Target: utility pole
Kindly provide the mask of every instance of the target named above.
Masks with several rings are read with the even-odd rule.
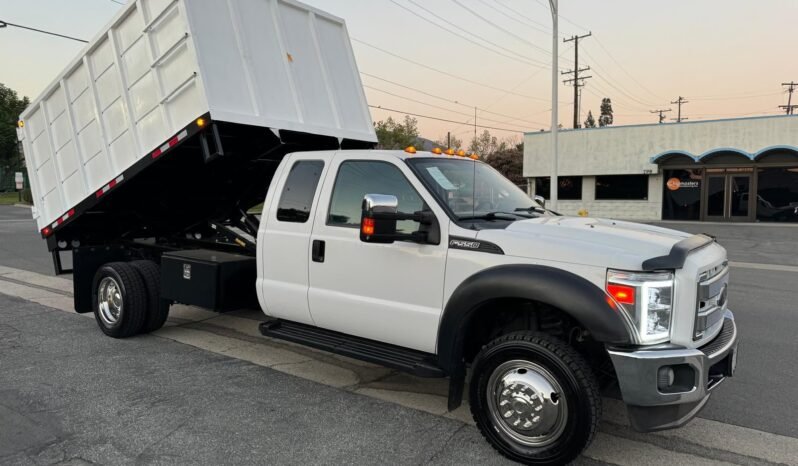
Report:
[[[677,118],[672,120],[674,120],[678,123],[689,119],[685,117],[684,118],[680,115],[682,115],[681,108],[683,104],[685,104],[690,103],[681,96],[679,96],[677,100],[678,101],[673,101],[669,103],[678,105],[678,111]]]
[[[786,86],[788,91],[788,101],[787,105],[778,106],[782,109],[785,109],[787,115],[791,115],[794,114],[794,109],[798,108],[798,104],[794,105],[791,102],[792,95],[794,91],[798,85],[798,83],[792,81],[788,83],[782,83],[782,86]]]
[[[663,123],[665,119],[664,113],[666,113],[672,111],[672,109],[668,108],[670,109],[665,109],[651,110],[650,113],[655,114],[659,114],[659,124]]]
[[[447,132],[447,149],[451,148],[451,132]]]
[[[574,69],[569,71],[565,71],[560,74],[565,75],[573,75],[573,78],[563,81],[565,85],[572,83],[574,90],[574,105],[573,128],[577,130],[580,126],[579,117],[579,95],[580,93],[579,88],[585,85],[583,81],[593,77],[591,76],[586,76],[580,77],[580,73],[586,71],[590,70],[590,67],[579,68],[579,40],[591,36],[592,32],[581,36],[575,35],[568,39],[563,39],[564,44],[565,43],[573,41],[575,45],[575,58]]]
[[[475,113],[474,122],[474,143],[476,148],[477,136],[477,108],[475,105],[474,111],[475,110],[474,115]]]
[[[552,78],[551,83],[552,87],[551,98],[552,102],[551,119],[551,138],[553,158],[552,173],[550,180],[550,201],[552,210],[557,210],[558,198],[558,114],[558,39],[558,0],[549,0],[552,19]]]

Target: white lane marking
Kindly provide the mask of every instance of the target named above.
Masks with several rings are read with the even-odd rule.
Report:
[[[790,272],[798,273],[798,266],[783,265],[742,262],[731,261],[730,264],[733,267],[761,270],[775,271]]]
[[[35,221],[32,219],[28,220],[18,219],[7,219],[3,220],[0,220],[0,223],[32,223]]]

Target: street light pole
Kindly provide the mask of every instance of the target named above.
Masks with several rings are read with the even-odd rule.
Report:
[[[558,0],[549,0],[551,11],[553,27],[552,46],[552,81],[551,79],[552,91],[551,130],[551,148],[553,157],[552,168],[552,173],[550,179],[550,204],[552,210],[557,210],[558,196],[557,197],[558,179],[558,78],[558,42]]]

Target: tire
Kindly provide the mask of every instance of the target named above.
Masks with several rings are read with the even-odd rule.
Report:
[[[116,262],[103,265],[96,273],[93,282],[93,295],[92,299],[95,318],[101,330],[107,335],[114,338],[126,338],[137,334],[141,328],[146,318],[147,300],[147,292],[144,281],[139,274],[131,265],[121,262]]]
[[[132,261],[130,264],[139,274],[144,281],[147,292],[147,307],[146,318],[139,333],[149,333],[161,328],[167,320],[171,302],[161,299],[160,290],[160,267],[154,262],[146,260]]]
[[[473,362],[469,396],[472,414],[481,433],[496,450],[514,461],[534,465],[562,465],[573,460],[591,444],[601,417],[601,398],[597,382],[590,367],[581,355],[562,341],[546,334],[531,332],[516,332],[499,337],[483,347]],[[549,391],[558,394],[545,396]]]

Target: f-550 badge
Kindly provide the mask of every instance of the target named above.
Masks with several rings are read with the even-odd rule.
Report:
[[[477,241],[470,238],[452,236],[449,239],[449,248],[495,254],[504,254],[503,250],[497,245],[487,241]]]
[[[449,242],[449,246],[454,248],[465,249],[479,249],[481,244],[480,242],[455,239],[451,239]]]

